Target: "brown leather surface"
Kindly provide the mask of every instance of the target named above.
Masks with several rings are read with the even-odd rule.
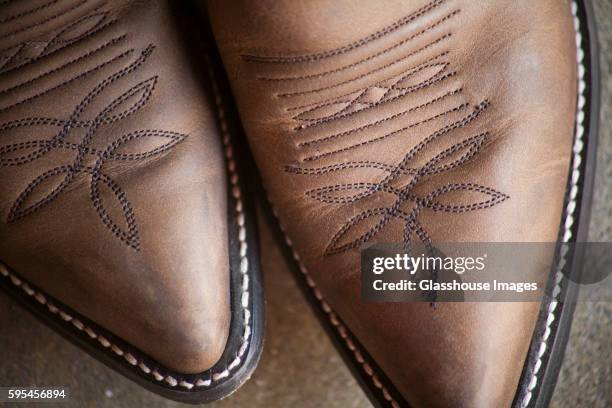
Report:
[[[0,2],[0,259],[47,292],[168,367],[186,373],[201,372],[211,367],[220,358],[227,340],[230,318],[225,164],[215,118],[214,101],[208,92],[207,81],[189,58],[193,51],[180,30],[181,23],[168,2],[73,0],[46,1]]]
[[[539,307],[537,303],[439,303],[435,309],[428,304],[373,304],[360,301],[358,246],[369,242],[402,242],[407,219],[411,222],[411,239],[430,239],[434,242],[556,242],[569,163],[575,107],[575,43],[569,1],[497,1],[437,0],[365,2],[320,0],[311,2],[273,1],[211,1],[209,9],[216,38],[237,99],[244,126],[272,202],[301,259],[320,291],[412,406],[509,406],[514,396]],[[532,259],[532,267],[543,274],[550,259]],[[418,197],[420,209],[413,211]]]

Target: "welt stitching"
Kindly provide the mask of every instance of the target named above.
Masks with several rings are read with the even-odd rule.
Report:
[[[461,92],[462,88],[457,88],[422,104],[403,110],[395,114],[353,129],[312,140],[298,143],[298,147],[302,147],[324,142],[353,134],[388,121],[393,120],[410,113],[414,112],[431,105],[450,96]]]
[[[447,115],[461,110],[467,107],[468,103],[464,103],[453,108],[425,119],[421,120],[399,129],[375,138],[371,139],[352,145],[340,149],[318,154],[304,158],[303,161],[312,161],[340,153],[352,149],[373,143],[384,139],[425,123],[435,120]]]
[[[282,93],[275,95],[280,98],[300,96],[315,93],[332,89],[357,81],[370,75],[388,68],[401,62],[431,47],[436,45],[446,39],[451,37],[452,33],[447,33],[437,39],[418,49],[409,53],[402,57],[391,62],[355,77],[328,86],[310,90],[287,93]],[[441,56],[445,55],[449,52],[444,52]]]
[[[314,74],[294,76],[290,77],[258,77],[257,79],[269,81],[277,81],[300,80],[319,78],[327,75],[336,73],[344,70],[353,68],[364,63],[402,46],[433,29],[458,14],[461,10],[455,10],[427,27],[405,39],[372,55],[369,56],[347,65],[342,66],[331,70]]]
[[[578,6],[575,0],[570,3],[575,33],[578,95],[575,123],[574,145],[573,146],[571,187],[565,209],[563,222],[564,230],[562,240],[566,243],[573,240],[573,228],[575,228],[575,212],[577,205],[577,198],[580,188],[581,165],[584,153],[584,123],[587,112],[585,112],[586,100],[585,93],[587,86],[585,78],[586,68],[584,64],[585,54],[583,37],[581,31],[581,21],[578,15]],[[534,391],[538,386],[540,377],[539,371],[543,365],[542,360],[545,354],[550,352],[548,345],[551,338],[551,333],[556,330],[552,325],[560,308],[557,307],[559,302],[557,299],[562,290],[562,284],[564,280],[563,267],[566,259],[564,253],[551,279],[554,279],[554,287],[551,300],[548,307],[544,333],[540,342],[537,353],[537,359],[531,370],[526,394],[521,398],[520,407],[525,408],[536,403],[532,398]],[[556,338],[553,334],[552,339]]]
[[[47,76],[57,72],[69,66],[79,62],[91,56],[109,46],[111,46],[119,42],[127,36],[125,34],[118,37],[112,39],[92,50],[80,56],[73,59],[54,69],[45,72],[27,81],[9,88],[7,88],[0,90],[0,94],[12,91],[26,86],[34,82]]]
[[[364,359],[362,352],[356,344],[351,339],[346,328],[338,318],[325,299],[310,276],[306,267],[303,263],[292,242],[287,233],[273,206],[272,211],[278,222],[278,225],[284,236],[286,244],[291,251],[293,257],[299,268],[300,273],[303,275],[305,282],[316,299],[325,315],[334,329],[345,343],[355,360],[370,380],[375,388],[379,390],[382,394],[384,399],[390,403],[393,408],[399,408],[398,404],[393,398],[372,368]]]
[[[59,18],[75,10],[80,7],[84,4],[90,0],[82,0],[77,3],[69,8],[51,16],[37,23],[28,26],[22,27],[13,31],[0,35],[0,39],[4,39],[21,33],[40,26]]]
[[[248,54],[242,54],[241,57],[243,60],[255,62],[283,63],[310,62],[342,54],[365,45],[371,42],[387,35],[406,25],[446,2],[448,0],[434,0],[421,8],[386,27],[378,31],[352,43],[335,49],[318,53],[290,57],[282,56],[260,56]]]
[[[0,24],[9,22],[16,19],[21,18],[39,11],[49,7],[58,2],[60,0],[50,0],[48,2],[36,7],[29,10],[24,11],[15,15],[2,19],[0,19]]]
[[[116,61],[120,59],[125,57],[134,51],[134,49],[130,49],[100,64],[89,70],[85,71],[70,79],[66,80],[59,84],[46,90],[22,100],[12,104],[6,107],[0,108],[0,113],[20,105],[24,103],[29,102],[37,98],[42,96],[83,77],[91,73],[95,72]]]

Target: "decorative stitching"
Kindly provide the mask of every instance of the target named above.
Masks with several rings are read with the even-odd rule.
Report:
[[[138,59],[108,77],[93,88],[77,106],[68,119],[52,119],[45,122],[61,127],[60,132],[48,140],[37,140],[7,145],[0,147],[0,166],[17,166],[29,163],[42,157],[51,151],[59,147],[76,151],[77,155],[72,164],[62,165],[44,172],[32,180],[18,196],[9,211],[6,222],[14,222],[37,211],[57,198],[75,179],[78,174],[86,174],[90,176],[90,198],[98,216],[105,226],[118,238],[134,249],[139,251],[139,236],[134,211],[125,193],[116,182],[103,172],[103,165],[110,160],[140,160],[158,155],[169,150],[186,138],[184,134],[159,130],[144,130],[128,133],[117,138],[101,151],[89,148],[101,126],[115,123],[131,115],[141,109],[147,102],[152,94],[157,82],[157,75],[135,85],[110,102],[92,120],[82,121],[81,116],[87,107],[107,88],[116,81],[136,70],[148,59],[154,48],[151,44],[142,53]],[[100,187],[101,184],[109,188],[122,210],[127,229],[120,227],[113,219],[103,203]],[[152,138],[161,139],[162,144],[153,149],[138,153],[127,154],[117,153],[118,149],[139,138]],[[79,144],[64,143],[74,127],[85,127],[86,133]],[[48,193],[39,192],[39,185],[55,176],[64,176]],[[30,126],[33,122],[21,119],[1,126],[1,128],[12,128]],[[84,161],[87,154],[96,154],[96,163],[92,166],[85,166]],[[3,157],[7,154],[31,149],[35,151],[16,157]],[[32,204],[26,206],[25,202],[37,193],[44,195]],[[131,101],[131,105],[117,112],[125,103]]]
[[[342,54],[363,46],[373,41],[383,37],[410,23],[446,2],[448,0],[434,0],[424,6],[416,11],[402,18],[390,25],[378,31],[352,43],[335,49],[318,53],[295,56],[261,56],[246,54],[242,54],[241,58],[246,61],[267,63],[283,63],[310,62]]]
[[[40,92],[34,95],[5,107],[0,108],[0,113],[20,105],[24,103],[30,102],[35,99],[43,96],[76,80],[80,79],[105,67],[131,54],[135,49],[129,49],[106,61],[65,81],[57,85]]]
[[[577,81],[578,93],[574,143],[573,147],[572,170],[569,199],[565,208],[564,230],[562,242],[566,243],[574,239],[572,229],[575,223],[574,215],[577,204],[577,198],[580,186],[582,156],[584,149],[584,127],[586,99],[585,94],[586,89],[584,57],[585,53],[578,12],[577,2],[572,0],[571,7],[575,32],[577,73]],[[562,251],[558,265],[553,276],[554,284],[551,301],[549,305],[544,332],[537,353],[537,359],[531,369],[527,392],[521,401],[521,407],[526,408],[535,404],[536,400],[532,399],[533,393],[539,382],[539,373],[544,355],[548,352],[548,343],[551,338],[552,331],[551,326],[556,317],[558,302],[557,298],[561,292],[561,286],[564,282],[563,270],[566,262],[565,257],[568,249],[562,245]]]
[[[0,50],[1,53],[17,47],[17,51],[10,57],[4,56],[0,57],[7,59],[0,66],[0,73],[6,73],[11,72],[30,63],[34,63],[44,57],[64,49],[82,40],[98,33],[106,28],[116,24],[117,20],[112,20],[106,21],[108,17],[108,12],[95,12],[103,6],[101,5],[92,10],[94,13],[82,17],[62,29],[52,38],[48,41],[26,41],[20,44]],[[35,43],[47,44],[36,57],[24,57],[19,55],[25,48],[29,44]],[[84,25],[93,18],[99,18],[95,25],[80,35],[70,38],[61,38],[67,33]],[[17,60],[22,61],[22,63],[7,69],[8,65]],[[57,44],[63,45],[50,51],[50,48]]]
[[[53,5],[57,3],[60,0],[51,0],[41,5],[14,15],[6,18],[0,19],[0,24],[7,23],[13,20],[21,18],[34,13],[40,11]]]
[[[432,62],[440,58],[443,54],[438,54],[413,68],[407,70],[407,72],[385,79],[371,86],[371,87],[388,88],[391,86],[384,86],[385,83],[395,78],[396,79],[395,83],[401,81],[409,76],[417,73],[424,69],[433,66],[442,66],[441,71],[447,67],[448,63],[444,62],[435,64],[429,64]],[[311,108],[310,110],[299,113],[303,114],[317,108],[343,102],[348,103],[354,100],[342,100],[342,98],[353,96],[358,93],[360,97],[364,90],[359,91],[354,91],[322,101],[286,108],[287,111],[292,111],[307,108]]]
[[[69,8],[58,13],[48,17],[40,22],[27,26],[25,26],[7,33],[0,35],[0,40],[13,36],[45,24],[63,16],[75,10],[88,2],[90,0],[82,0]]]
[[[452,131],[465,126],[475,119],[489,104],[485,100],[473,112],[462,119],[433,133],[409,151],[399,165],[378,183],[362,183],[340,184],[307,191],[307,195],[322,202],[331,203],[353,203],[381,192],[395,195],[396,199],[392,206],[366,210],[349,219],[333,236],[324,253],[329,255],[344,252],[367,242],[380,232],[392,219],[396,218],[405,221],[405,234],[407,239],[418,224],[417,219],[422,209],[426,208],[436,211],[444,211],[458,213],[487,208],[506,200],[509,196],[490,188],[470,183],[448,184],[432,192],[423,198],[415,197],[412,192],[414,188],[425,176],[450,170],[472,159],[480,150],[489,134],[485,133],[464,140],[451,146],[430,159],[413,173],[409,183],[401,188],[392,187],[392,183],[400,176],[406,173],[407,165],[427,146],[439,137]],[[435,199],[450,192],[459,190],[476,192],[489,196],[488,200],[467,204],[456,204],[450,205],[441,203]],[[346,243],[341,242],[355,226],[376,216],[380,220],[359,237]],[[425,245],[432,245],[425,230],[420,227],[419,236]],[[404,202],[413,201],[415,205],[409,214],[403,210]],[[329,195],[340,191],[355,191],[359,191],[351,195],[341,196]],[[440,164],[449,159],[454,159],[451,163]],[[408,247],[410,239],[404,242]]]
[[[338,154],[352,149],[368,145],[369,144],[383,140],[391,136],[397,135],[407,130],[438,119],[450,114],[463,110],[469,106],[466,102],[455,107],[443,112],[421,120],[413,123],[404,127],[372,139],[370,139],[351,145],[342,148],[327,152],[318,154],[304,158],[303,161],[312,161]]]
[[[402,46],[442,24],[456,15],[461,11],[458,9],[450,13],[423,29],[407,38],[404,39],[399,42],[376,53],[352,63],[334,69],[314,74],[302,75],[287,77],[271,77],[259,76],[257,79],[269,81],[278,81],[301,80],[317,78],[343,71],[344,70],[353,68]]]
[[[339,87],[361,79],[397,64],[425,50],[438,44],[446,39],[450,38],[453,34],[447,33],[433,41],[418,49],[409,53],[402,57],[391,62],[360,75],[328,86],[310,90],[277,94],[276,96],[281,98],[290,97],[301,96],[309,94],[316,93]],[[448,53],[443,53],[439,56],[444,56]]]
[[[296,130],[306,129],[336,120],[352,116],[384,104],[392,102],[412,93],[456,75],[454,71],[443,74],[442,72],[447,69],[448,63],[443,63],[439,64],[423,64],[410,71],[406,74],[402,74],[399,78],[396,77],[393,84],[389,86],[383,86],[380,82],[361,91],[348,105],[337,112],[318,119],[313,119],[293,129]],[[405,88],[398,86],[399,83],[411,76],[431,67],[442,67],[432,76],[415,85]],[[372,88],[383,88],[387,91],[376,101],[367,103],[363,103],[361,108],[354,109],[354,105],[360,100],[358,99]],[[304,121],[301,117],[306,113],[322,107],[331,105],[336,103],[328,100],[321,105],[315,107],[307,111],[298,114],[293,117],[293,119]],[[398,94],[391,97],[387,97],[392,90]],[[439,55],[432,59],[436,59],[440,57]]]
[[[94,49],[59,66],[51,70],[45,72],[27,81],[21,83],[12,87],[0,90],[0,94],[10,92],[26,86],[36,81],[59,71],[69,66],[79,62],[112,45],[116,44],[125,39],[126,35],[121,35],[110,40],[102,44]]]
[[[353,129],[307,141],[298,143],[298,147],[303,147],[328,141],[350,135],[391,120],[395,119],[436,103],[450,96],[461,92],[462,88],[458,88],[442,95],[434,98],[424,103],[401,111],[395,114]],[[417,125],[411,125],[412,127]]]
[[[125,360],[131,366],[158,382],[174,388],[179,387],[187,390],[206,388],[228,377],[242,364],[244,356],[248,349],[252,333],[251,324],[251,311],[249,307],[250,295],[249,286],[250,282],[249,275],[250,270],[247,254],[248,247],[244,209],[238,173],[233,151],[232,142],[219,90],[211,63],[207,57],[212,88],[215,95],[215,104],[220,127],[231,188],[231,193],[235,203],[234,209],[237,221],[240,263],[239,270],[242,277],[240,304],[242,308],[242,314],[243,328],[240,345],[233,360],[222,371],[207,373],[196,377],[190,380],[180,379],[181,374],[171,374],[163,375],[132,354],[123,350],[120,346],[113,343],[102,335],[98,334],[94,328],[88,326],[49,300],[45,294],[34,289],[24,280],[8,270],[6,266],[0,263],[0,276],[7,278],[14,286],[22,288],[24,292],[46,307],[49,312],[78,330],[85,333],[92,339],[97,341],[99,345]]]
[[[352,63],[334,69],[314,74],[302,75],[287,77],[269,77],[259,76],[257,79],[269,81],[277,81],[300,80],[318,78],[353,68],[364,63],[380,56],[409,42],[435,28],[449,19],[458,14],[461,10],[456,10],[438,20],[424,29],[399,42],[376,53]]]

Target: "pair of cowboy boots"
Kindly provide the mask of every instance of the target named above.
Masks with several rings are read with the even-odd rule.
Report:
[[[382,406],[545,406],[554,386],[571,317],[573,292],[566,290],[564,268],[578,269],[579,260],[534,259],[527,263],[553,290],[542,302],[368,302],[361,300],[360,249],[375,243],[446,242],[571,242],[585,238],[592,180],[597,94],[591,9],[580,0],[505,1],[431,0],[370,2],[322,1],[305,4],[279,0],[192,3],[83,0],[0,1],[0,285],[40,318],[106,364],[156,393],[185,402],[210,402],[227,396],[248,379],[256,366],[263,346],[264,310],[254,210],[260,178],[276,218],[275,223],[313,307],[373,403]]]

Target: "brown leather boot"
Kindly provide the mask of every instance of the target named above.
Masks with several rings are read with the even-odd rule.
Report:
[[[251,205],[243,185],[241,152],[235,149],[233,114],[226,106],[228,93],[216,80],[214,62],[201,64],[200,40],[187,30],[189,17],[175,2],[100,1],[96,0],[16,1],[0,1],[0,254],[1,286],[60,332],[115,369],[157,393],[185,402],[206,402],[227,396],[249,377],[259,357],[262,343],[263,308]]]
[[[381,405],[427,407],[529,407],[546,405],[555,380],[571,315],[572,293],[566,289],[561,265],[547,258],[552,297],[542,302],[474,303],[367,303],[360,298],[360,246],[376,243],[422,241],[435,242],[563,242],[584,239],[592,175],[595,121],[594,46],[582,1],[508,1],[428,0],[369,2],[339,1],[297,2],[271,0],[251,2],[210,1],[209,14],[249,141],[271,201],[316,308],[373,401]],[[564,260],[566,267],[576,269],[577,260]]]

